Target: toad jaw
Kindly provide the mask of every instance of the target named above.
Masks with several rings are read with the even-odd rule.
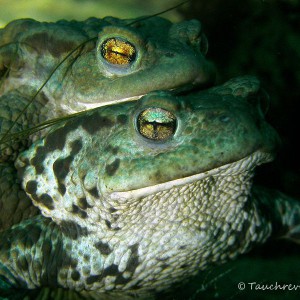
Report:
[[[106,188],[99,186],[99,190],[103,191],[102,195],[106,195],[105,197],[109,198],[114,201],[126,202],[131,199],[137,199],[142,197],[146,197],[163,191],[182,186],[194,183],[202,180],[210,176],[217,176],[236,175],[245,172],[251,172],[255,167],[259,165],[273,160],[273,155],[268,153],[264,153],[258,150],[250,155],[235,162],[226,164],[222,166],[197,174],[182,178],[176,179],[171,181],[137,189],[129,191],[116,191],[109,193],[102,190]]]

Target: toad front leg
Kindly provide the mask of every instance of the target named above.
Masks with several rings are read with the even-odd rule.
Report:
[[[63,288],[78,291],[84,291],[96,290],[102,293],[112,289],[116,286],[120,290],[130,281],[138,260],[136,247],[132,246],[111,249],[108,244],[100,241],[97,234],[90,233],[87,228],[83,228],[71,221],[63,221],[59,226],[47,218],[36,216],[0,233],[0,297],[6,294],[11,295],[9,291],[13,289],[34,289],[42,287]]]
[[[264,217],[267,221],[268,225],[272,230],[272,237],[279,238],[284,238],[300,244],[300,201],[284,194],[278,191],[273,190],[255,186],[252,191],[253,200],[258,210],[258,214]]]
[[[0,276],[2,289],[18,288],[29,289],[33,289],[42,286],[60,286],[58,278],[58,274],[63,274],[62,270],[70,264],[70,258],[66,251],[69,240],[63,239],[63,235],[56,224],[49,219],[38,216],[37,217],[27,220],[1,233],[0,237],[1,241],[0,250]]]
[[[50,219],[38,216],[21,223],[5,231],[0,234],[0,295],[12,289],[33,289],[41,287],[61,287],[72,290],[81,291],[95,290],[100,293],[112,290],[116,290],[126,292],[134,287],[141,290],[149,288],[149,280],[144,282],[142,278],[147,278],[146,274],[157,271],[158,267],[148,271],[147,266],[151,269],[153,266],[151,261],[147,261],[147,256],[138,245],[129,245],[125,248],[122,240],[115,242],[116,247],[112,247],[106,241],[99,239],[101,232],[93,233],[71,221],[64,221],[59,226]],[[255,244],[263,242],[271,235],[288,238],[298,242],[300,206],[299,202],[280,193],[260,188],[254,188],[249,203],[250,226],[245,226],[244,234],[237,239],[240,243],[249,245],[247,250]],[[112,236],[109,241],[112,242],[116,239]],[[251,241],[247,240],[251,236]],[[175,277],[175,281],[180,279]]]

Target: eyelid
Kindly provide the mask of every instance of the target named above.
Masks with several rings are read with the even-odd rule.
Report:
[[[140,35],[131,28],[118,27],[113,25],[111,26],[106,26],[99,32],[96,50],[96,55],[98,64],[101,71],[108,77],[121,76],[127,75],[134,72],[138,71],[141,66],[143,56],[145,55],[146,49],[144,41]],[[103,50],[103,44],[108,41],[113,41],[114,39],[124,43],[125,49],[128,45],[128,49],[124,51],[131,51],[130,47],[134,47],[135,51],[134,59],[132,59],[131,63],[125,64],[114,64],[102,56]]]
[[[135,109],[132,114],[132,123],[134,130],[137,134],[136,136],[138,141],[143,143],[147,147],[153,148],[162,147],[169,147],[174,142],[174,138],[182,131],[182,125],[180,114],[181,116],[182,105],[181,101],[168,92],[162,91],[157,91],[148,94],[143,97],[137,101]],[[156,139],[156,140],[149,138],[141,133],[141,120],[140,116],[143,116],[143,121],[147,121],[143,125],[148,123],[150,127],[153,120],[153,125],[158,126],[162,125],[161,128],[170,126],[173,127],[172,133],[165,139]]]
[[[171,112],[160,107],[149,107],[142,111],[141,111],[136,120],[137,124],[136,126],[139,133],[145,138],[150,140],[155,141],[163,142],[171,139],[174,135],[176,131],[177,127],[177,119],[175,115]]]

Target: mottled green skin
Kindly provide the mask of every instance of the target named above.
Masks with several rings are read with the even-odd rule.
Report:
[[[7,141],[3,143],[2,139],[11,136],[6,132],[15,133],[33,127],[44,121],[110,103],[114,103],[136,99],[150,91],[162,89],[187,89],[193,86],[204,86],[212,83],[214,76],[214,69],[204,56],[208,47],[199,22],[194,20],[173,24],[166,19],[155,17],[144,20],[124,20],[109,17],[102,19],[91,18],[83,22],[71,21],[61,21],[54,23],[42,23],[28,19],[13,21],[0,31],[0,200],[0,231],[37,213],[37,210],[33,208],[29,200],[25,203],[25,194],[20,190],[13,162],[20,151],[27,148],[37,136],[32,135],[17,142]],[[120,67],[105,62],[100,51],[102,42],[110,37],[119,37],[131,43],[136,48],[136,58],[128,67]],[[38,137],[44,136],[45,131],[38,131]]]
[[[168,90],[190,85],[205,85],[212,82],[214,75],[214,69],[204,58],[207,48],[206,39],[202,32],[200,22],[193,20],[174,24],[163,18],[155,17],[144,20],[121,20],[116,18],[109,17],[102,19],[90,18],[83,22],[71,21],[59,21],[55,23],[42,23],[29,19],[13,21],[0,31],[0,75],[2,79],[0,87],[1,103],[1,128],[0,135],[4,133],[15,119],[17,114],[17,110],[21,110],[34,94],[42,87],[41,91],[34,101],[38,103],[27,109],[25,117],[16,124],[13,131],[17,131],[26,127],[29,119],[29,127],[34,125],[38,122],[31,115],[35,115],[37,119],[44,120],[104,105],[110,102],[114,103],[131,98],[136,98],[154,90]],[[136,58],[131,64],[125,67],[111,64],[105,61],[101,55],[101,45],[107,38],[118,37],[131,43],[136,48]],[[69,54],[68,60],[63,61]],[[1,156],[3,161],[3,152]]]
[[[255,166],[272,160],[278,144],[278,135],[266,122],[260,106],[261,95],[258,81],[253,77],[236,78],[218,87],[180,97],[176,97],[164,92],[151,93],[138,101],[99,108],[73,120],[58,128],[20,155],[16,164],[25,190],[44,215],[24,221],[1,233],[0,258],[0,276],[3,293],[9,293],[11,288],[33,289],[46,286],[61,287],[76,291],[86,296],[101,297],[101,293],[108,292],[118,297],[133,294],[145,297],[162,290],[216,264],[225,262],[248,250],[254,245],[265,241],[271,234],[298,239],[300,206],[298,202],[279,193],[252,187],[252,177]],[[177,117],[177,128],[173,136],[162,142],[155,142],[142,137],[137,130],[136,121],[140,112],[147,107],[159,107],[171,112]]]

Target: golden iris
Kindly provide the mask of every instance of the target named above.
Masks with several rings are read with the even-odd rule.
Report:
[[[137,122],[137,128],[140,134],[146,138],[157,141],[164,141],[172,137],[176,130],[177,125],[176,118],[174,114],[168,111],[161,108],[148,108],[141,112],[138,117]]]
[[[136,57],[136,50],[134,46],[130,43],[120,38],[117,38],[113,37],[115,38],[110,38],[104,41],[101,47],[101,53],[104,59],[108,62],[112,64],[119,65],[128,65],[134,61]]]

